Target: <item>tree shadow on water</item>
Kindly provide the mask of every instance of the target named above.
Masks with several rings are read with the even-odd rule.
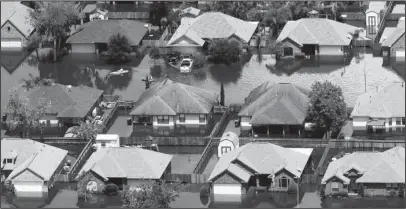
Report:
[[[242,72],[242,64],[240,63],[235,63],[233,64],[228,65],[222,64],[212,64],[209,69],[212,78],[219,83],[225,83],[223,84],[231,83],[235,83],[241,78]]]

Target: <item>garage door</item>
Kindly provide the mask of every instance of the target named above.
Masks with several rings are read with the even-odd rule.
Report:
[[[217,195],[217,194],[222,195],[241,195],[241,185],[233,184],[215,184],[213,187],[213,193]]]
[[[396,61],[399,62],[405,62],[405,50],[400,50],[396,51]]]
[[[29,184],[27,183],[15,183],[14,185],[15,193],[17,197],[42,197],[43,195],[43,187],[41,183],[40,182],[35,184],[35,183],[30,182]]]
[[[96,52],[95,48],[95,44],[72,44],[71,47],[72,53],[94,53]]]
[[[1,39],[1,47],[4,48],[20,48],[22,47],[22,43],[20,39]]]

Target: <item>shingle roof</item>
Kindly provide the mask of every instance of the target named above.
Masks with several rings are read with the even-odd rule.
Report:
[[[300,45],[307,44],[329,45],[348,46],[353,38],[349,38],[349,34],[351,37],[358,28],[347,24],[324,18],[305,18],[294,21],[288,21],[281,32],[277,39],[278,42],[282,42],[288,38]]]
[[[175,115],[180,113],[189,114],[187,113],[206,114],[210,112],[214,103],[218,98],[218,94],[214,92],[209,91],[199,88],[175,82],[168,79],[166,79],[154,85],[143,93],[138,100],[138,104],[129,115]]]
[[[396,82],[382,87],[377,91],[373,91],[367,92],[359,96],[356,102],[353,110],[350,117],[360,117],[364,116],[374,118],[384,118],[401,117],[405,117],[405,84]]]
[[[247,144],[227,153],[221,157],[207,180],[211,181],[217,177],[222,173],[226,171],[230,172],[242,180],[246,180],[248,174],[253,175],[248,171],[239,165],[241,163],[247,166],[251,169],[260,174],[273,174],[282,169],[284,169],[296,176],[301,176],[301,173],[304,169],[308,161],[310,156],[296,151],[269,143],[259,142],[253,142]]]
[[[99,98],[103,93],[103,91],[85,86],[72,87],[68,88],[69,87],[59,84],[55,84],[50,86],[41,86],[27,92],[26,93],[28,99],[33,103],[37,101],[36,99],[41,97],[45,98],[49,101],[50,105],[49,109],[47,110],[49,114],[57,114],[57,117],[62,118],[82,118],[86,116],[92,106],[96,103]]]
[[[1,26],[3,27],[4,24],[8,21],[9,21],[26,37],[27,37],[32,33],[34,29],[30,23],[28,17],[29,19],[29,10],[33,10],[17,1],[15,2],[7,2],[1,1]]]
[[[400,26],[395,29],[382,43],[382,47],[391,47],[401,38],[405,39],[405,27],[403,23],[403,26]],[[403,47],[405,47],[404,44]]]
[[[253,90],[248,96],[242,109],[238,115],[241,116],[248,116],[252,117],[250,123],[253,124],[302,124],[307,114],[308,106],[309,106],[308,91],[292,84],[284,83],[275,84],[270,82],[266,82]]]
[[[97,5],[95,4],[87,4],[83,9],[81,12],[84,13],[90,13],[94,12],[97,8]]]
[[[18,175],[18,174],[26,169],[28,169],[35,173],[44,179],[44,181],[48,181],[55,172],[58,167],[65,158],[68,153],[68,151],[45,144],[28,139],[19,139],[5,138],[1,140],[1,162],[9,153],[14,152],[18,155],[17,156],[15,164],[11,173],[8,177],[8,179],[12,179]]]
[[[198,9],[193,7],[189,7],[187,8],[186,8],[182,10],[180,15],[189,14],[196,16],[198,16],[200,13],[200,9]]]
[[[232,142],[234,146],[237,146],[239,143],[239,138],[237,134],[233,132],[229,131],[227,132],[225,132],[222,136],[220,140],[220,144],[223,141],[227,140],[228,141]]]
[[[165,154],[149,150],[147,150],[135,147],[122,147],[118,148],[102,148],[93,153],[79,173],[86,172],[91,170],[104,178],[117,178],[140,179],[160,179],[171,161],[172,155]]]
[[[68,38],[67,43],[75,44],[82,43],[108,43],[111,36],[119,33],[127,37],[129,43],[133,46],[137,46],[143,38],[147,32],[147,30],[144,26],[145,23],[134,20],[94,20],[83,25],[73,34]]]
[[[349,180],[344,174],[353,168],[362,173],[362,176],[355,181],[358,183],[405,183],[405,147],[396,147],[383,152],[355,152],[349,155],[346,155],[330,163],[322,180],[322,184],[324,184],[333,177],[338,177],[348,184]]]
[[[185,36],[186,37],[197,44],[202,45],[202,39],[211,39],[228,38],[234,35],[244,41],[249,42],[257,27],[257,25],[250,23],[219,12],[207,12],[195,18],[192,17],[190,21],[184,22],[180,25],[169,41],[167,45],[172,45],[176,44],[179,39]]]

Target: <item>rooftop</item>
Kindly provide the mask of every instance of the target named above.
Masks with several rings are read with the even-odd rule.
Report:
[[[103,91],[98,89],[92,88],[85,86],[79,86],[77,87],[61,85],[62,84],[54,84],[49,86],[40,86],[36,88],[25,93],[30,102],[36,102],[38,98],[42,97],[48,100],[51,107],[47,110],[49,114],[57,114],[57,118],[84,118],[103,93]]]
[[[168,79],[166,79],[161,82],[155,84],[141,95],[138,101],[138,104],[129,115],[175,115],[180,113],[189,114],[206,114],[210,112],[215,102],[218,98],[218,94],[214,92],[191,86],[175,82]]]
[[[344,46],[349,45],[352,39],[352,36],[357,29],[358,28],[347,24],[324,18],[304,18],[294,21],[288,21],[281,32],[277,39],[278,42],[282,42],[289,39],[296,43],[300,45],[307,44],[329,45],[333,45]],[[351,36],[349,39],[349,34]]]
[[[65,158],[68,153],[68,151],[45,144],[28,139],[5,138],[1,140],[1,157],[2,169],[7,169],[12,170],[11,174],[8,177],[8,179],[12,179],[25,169],[28,169],[41,177],[47,182],[52,176],[61,163]],[[3,160],[6,158],[11,158],[16,156],[16,162],[12,165],[3,165]]]
[[[153,151],[135,147],[121,147],[117,148],[106,148],[100,149],[93,153],[83,167],[79,173],[87,172],[91,170],[106,179],[109,178],[117,178],[140,179],[160,179],[171,161],[172,155],[165,154]]]
[[[241,116],[251,116],[251,124],[302,124],[307,114],[307,110],[309,105],[308,91],[295,85],[288,83],[279,83],[265,82],[250,92],[242,109],[238,115]]]
[[[271,143],[255,142],[251,142],[232,151],[227,153],[221,157],[207,180],[209,181],[213,180],[226,170],[230,172],[242,180],[247,182],[252,173],[241,166],[242,164],[248,167],[257,173],[262,174],[274,174],[284,169],[296,176],[300,177],[309,159],[308,151],[304,153],[272,144]]]
[[[338,159],[330,163],[322,180],[322,184],[324,184],[333,177],[336,177],[348,184],[350,180],[344,175],[353,169],[363,175],[355,181],[358,183],[405,183],[405,148],[397,146],[384,152],[355,152]]]
[[[363,94],[359,96],[356,102],[353,110],[350,117],[360,117],[364,116],[372,118],[384,118],[401,117],[405,117],[405,83],[395,82],[380,88],[378,88],[374,91],[370,91]]]
[[[29,19],[29,11],[32,10],[32,9],[24,5],[17,1],[13,2],[7,2],[1,1],[1,26],[3,27],[4,24],[8,21],[9,21],[26,37],[27,37],[32,33],[34,29],[30,23],[28,17]]]

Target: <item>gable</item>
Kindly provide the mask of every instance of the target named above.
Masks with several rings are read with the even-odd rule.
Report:
[[[275,177],[279,178],[285,176],[290,178],[294,178],[294,175],[290,172],[284,168],[282,168],[282,169],[278,171],[275,173]]]
[[[200,45],[198,44],[191,39],[184,35],[182,36],[177,40],[173,43],[170,45]]]
[[[405,47],[405,33],[403,33],[403,35],[397,40],[395,42],[392,47],[399,48]]]
[[[24,34],[9,20],[8,20],[2,25],[1,32],[1,37],[2,39],[7,38],[15,38],[24,39],[26,38]],[[11,30],[8,30],[9,29]]]
[[[227,171],[224,172],[214,179],[213,180],[214,183],[219,184],[240,184],[240,180],[229,172]]]
[[[343,184],[345,182],[339,178],[335,176],[334,176],[330,178],[325,181],[327,183],[334,182],[338,182]]]
[[[12,178],[13,181],[24,182],[30,182],[39,181],[43,181],[43,179],[38,175],[33,172],[29,169],[24,169],[24,170],[16,175]]]

